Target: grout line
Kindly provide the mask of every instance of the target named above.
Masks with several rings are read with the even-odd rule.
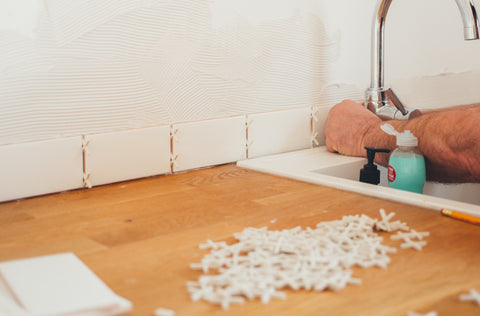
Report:
[[[245,115],[245,124],[246,134],[245,132],[246,138],[245,148],[246,150],[246,159],[250,158],[249,157],[249,130],[248,115]]]
[[[82,135],[82,158],[83,170],[83,174],[86,174],[86,144],[86,140],[85,135]]]
[[[86,136],[84,135],[82,135],[82,155],[83,175],[83,187],[86,188],[92,188],[92,186],[90,180],[90,176],[91,176],[88,172],[87,174],[86,162],[86,158],[87,148],[89,144],[89,141],[86,140]]]
[[[317,120],[315,116],[316,116],[316,107],[312,105],[310,108],[310,129],[311,141],[311,145],[310,143],[311,148],[314,148],[316,143],[315,138],[316,131],[315,130],[315,123]]]
[[[173,152],[174,132],[173,134],[173,125],[174,124],[170,125],[170,165],[171,173],[175,172],[174,171]]]
[[[171,124],[170,127],[170,170],[172,174],[175,172],[175,160],[177,159],[178,155],[175,155],[174,152],[174,138],[178,130],[174,130],[174,124]]]

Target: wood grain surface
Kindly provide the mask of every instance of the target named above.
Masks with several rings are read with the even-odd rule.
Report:
[[[133,302],[134,310],[129,315],[153,315],[155,308],[162,307],[175,310],[177,315],[406,315],[410,311],[424,312],[437,311],[438,315],[480,315],[480,305],[459,302],[458,296],[474,288],[480,291],[480,227],[441,216],[439,212],[260,173],[230,165],[216,167],[180,174],[156,177],[0,204],[0,261],[64,252],[73,252],[95,273],[119,295]],[[186,288],[186,281],[197,279],[202,273],[189,269],[190,263],[199,262],[207,252],[198,248],[198,244],[208,240],[234,242],[233,235],[247,227],[292,228],[299,225],[314,227],[318,222],[339,219],[344,215],[365,214],[371,217],[379,217],[379,207],[396,214],[395,218],[405,222],[414,230],[431,232],[424,250],[398,249],[387,269],[373,268],[366,269],[354,268],[354,276],[362,279],[362,286],[351,285],[338,292],[287,291],[287,299],[263,304],[257,300],[233,306],[227,311],[209,303],[191,301]],[[399,242],[389,240],[389,234],[385,234],[385,244],[399,247]]]

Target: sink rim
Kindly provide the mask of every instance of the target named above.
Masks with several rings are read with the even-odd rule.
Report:
[[[308,149],[243,160],[237,162],[237,166],[262,172],[285,177],[301,181],[353,192],[384,199],[431,209],[439,211],[443,208],[453,210],[474,216],[480,217],[480,205],[463,202],[427,195],[399,190],[387,187],[377,186],[343,178],[318,173],[318,170],[346,164],[366,162],[366,158],[358,157],[349,157],[329,152],[325,146],[321,146]]]

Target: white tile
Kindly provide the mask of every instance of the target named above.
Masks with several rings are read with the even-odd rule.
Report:
[[[302,149],[310,148],[312,143],[311,138],[311,108],[303,108],[298,109],[249,115],[248,116],[248,157],[250,158],[291,151]]]
[[[173,125],[173,142],[174,172],[181,171],[242,160],[246,158],[246,135],[245,116],[234,117],[178,124]]]
[[[83,167],[81,137],[66,138],[44,141],[11,145],[0,146],[0,201],[4,201],[74,189],[82,187]]]
[[[331,109],[331,106],[320,106],[318,107],[313,107],[312,111],[313,117],[313,135],[316,141],[315,143],[314,141],[314,147],[323,146],[325,145],[325,125],[329,110]]]
[[[0,263],[0,273],[7,286],[30,315],[101,315],[107,315],[109,311],[122,308],[125,313],[131,310],[131,303],[118,296],[81,261],[72,253],[59,254],[16,260]]]
[[[170,125],[163,126],[131,130],[85,136],[86,147],[85,158],[85,169],[88,180],[92,186],[106,184],[149,176],[168,173],[171,171],[170,164]]]

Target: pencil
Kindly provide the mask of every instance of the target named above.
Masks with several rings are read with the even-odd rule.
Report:
[[[442,215],[452,218],[468,222],[473,224],[480,225],[480,218],[458,212],[451,210],[446,209],[442,209],[441,212]]]

